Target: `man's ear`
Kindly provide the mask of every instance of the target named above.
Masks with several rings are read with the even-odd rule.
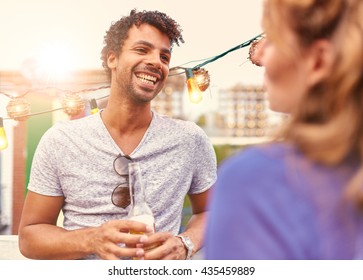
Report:
[[[112,69],[116,67],[117,65],[117,58],[116,54],[112,51],[107,54],[107,64],[110,69]]]
[[[313,86],[323,80],[330,75],[333,66],[334,60],[334,48],[331,42],[325,39],[320,39],[313,43],[313,45],[309,48],[308,53],[308,59],[307,57],[308,62],[309,72],[307,76],[307,82],[309,86]]]

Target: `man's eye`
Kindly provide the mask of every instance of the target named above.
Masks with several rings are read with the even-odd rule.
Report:
[[[142,53],[146,53],[146,50],[142,48],[138,48],[134,50],[138,51],[136,52]]]
[[[163,55],[161,55],[161,59],[166,62],[169,63],[170,59],[169,56]]]

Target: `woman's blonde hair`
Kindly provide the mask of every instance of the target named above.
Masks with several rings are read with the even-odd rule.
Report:
[[[309,89],[301,102],[297,111],[293,113],[282,135],[284,139],[291,142],[313,160],[328,165],[337,165],[350,158],[354,158],[362,165],[363,155],[363,1],[359,0],[266,0],[263,25],[267,33],[283,47],[282,42],[278,42],[280,27],[287,25],[293,32],[302,48],[307,47],[319,39],[329,39],[334,45],[336,54],[331,75]],[[363,210],[363,166],[347,187],[347,192]]]

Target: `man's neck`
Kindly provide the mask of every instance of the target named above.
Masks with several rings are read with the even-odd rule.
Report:
[[[150,110],[150,106],[139,106],[127,107],[121,106],[117,107],[108,105],[101,113],[102,120],[110,135],[118,146],[124,154],[131,155],[132,153],[140,143],[145,134],[149,127],[152,120],[152,111]]]
[[[112,104],[111,106],[109,105],[103,110],[102,115],[103,122],[105,123],[106,127],[116,130],[123,133],[131,133],[135,130],[143,129],[147,129],[152,119],[152,112],[150,108],[150,104],[146,105],[138,106],[115,106]]]

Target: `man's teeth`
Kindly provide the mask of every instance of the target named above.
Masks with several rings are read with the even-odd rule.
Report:
[[[144,74],[138,74],[137,77],[142,81],[149,84],[153,84],[155,83],[157,79],[156,77]]]

